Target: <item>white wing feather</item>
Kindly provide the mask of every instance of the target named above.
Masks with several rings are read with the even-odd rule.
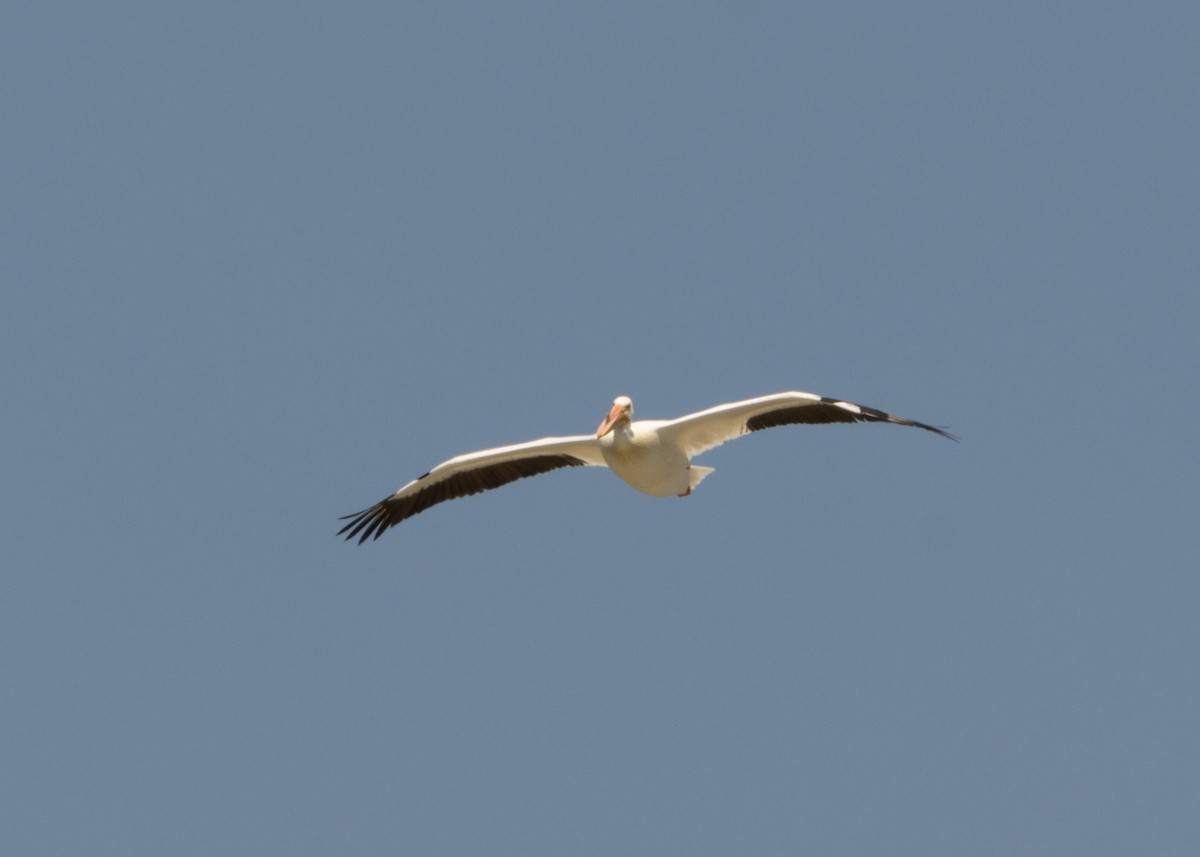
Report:
[[[885,422],[922,428],[955,440],[942,429],[862,405],[805,392],[791,391],[721,405],[665,422],[659,430],[666,441],[677,444],[691,457],[752,431],[784,424],[803,424],[867,422]]]

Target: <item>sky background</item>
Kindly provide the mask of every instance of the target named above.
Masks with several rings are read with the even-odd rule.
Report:
[[[1200,292],[1200,6],[1183,2],[646,2],[14,3],[0,12],[0,279],[0,479],[0,852],[15,855],[1104,855],[1200,853],[1200,457],[1197,452]],[[337,539],[338,521],[454,454],[538,437],[592,432],[618,393],[633,397],[639,417],[666,417],[785,389],[841,397],[953,429],[962,443],[892,426],[780,427],[706,453],[716,472],[687,500],[645,498],[599,468],[558,472],[429,510],[363,548]]]

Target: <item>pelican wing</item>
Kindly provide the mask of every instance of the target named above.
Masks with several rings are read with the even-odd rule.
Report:
[[[338,532],[348,540],[360,535],[359,545],[371,537],[377,538],[388,529],[438,503],[496,488],[519,479],[567,467],[605,464],[598,442],[593,435],[548,438],[460,455],[443,462],[373,506],[341,519],[350,521]]]
[[[805,392],[785,392],[721,405],[665,422],[660,429],[663,439],[677,445],[691,457],[750,432],[781,425],[803,424],[870,422],[885,422],[921,428],[954,440],[954,436],[942,429],[862,405]]]

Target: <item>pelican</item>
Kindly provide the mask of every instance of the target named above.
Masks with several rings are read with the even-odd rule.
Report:
[[[953,440],[958,439],[944,429],[851,402],[803,392],[786,392],[724,404],[671,420],[634,420],[632,399],[619,395],[593,435],[552,437],[460,455],[443,462],[373,506],[340,519],[349,521],[339,532],[348,541],[359,535],[359,545],[372,537],[377,539],[388,529],[438,503],[496,488],[527,477],[566,467],[603,466],[637,490],[655,497],[688,496],[714,468],[691,464],[692,458],[725,442],[764,428],[793,424],[881,422],[920,428]]]

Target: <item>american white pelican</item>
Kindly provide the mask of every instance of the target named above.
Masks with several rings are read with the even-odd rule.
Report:
[[[338,532],[349,540],[360,534],[359,544],[440,502],[496,488],[522,478],[565,467],[590,465],[605,466],[634,488],[652,496],[687,496],[714,468],[691,465],[692,457],[752,431],[788,424],[883,422],[918,427],[957,441],[943,429],[857,404],[804,392],[786,392],[721,405],[672,420],[632,420],[633,404],[627,396],[618,396],[595,434],[543,439],[465,454],[445,461],[370,508],[342,518],[350,521]]]

